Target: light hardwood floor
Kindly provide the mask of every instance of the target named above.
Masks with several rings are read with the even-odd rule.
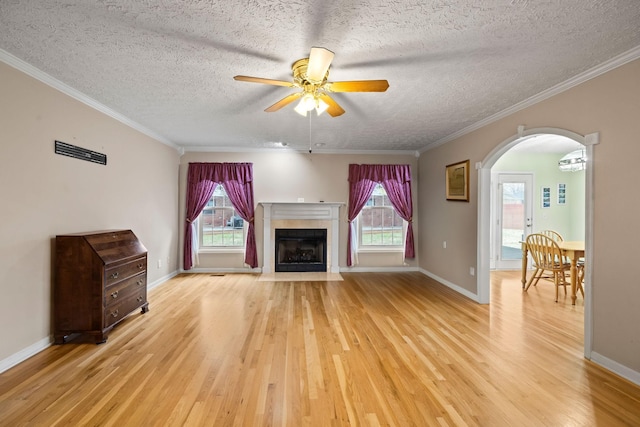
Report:
[[[98,345],[80,341],[51,347],[0,375],[0,425],[85,426],[230,426],[234,425],[317,426],[368,425],[423,426],[640,426],[640,388],[594,365],[582,357],[583,299],[573,306],[565,295],[555,304],[553,284],[543,282],[523,294],[518,272],[493,274],[491,305],[478,305],[419,273],[343,273],[343,282],[259,282],[257,275],[181,275],[149,292],[150,313],[133,315],[113,330],[106,344]]]

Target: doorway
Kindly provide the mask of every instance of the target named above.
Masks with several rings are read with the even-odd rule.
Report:
[[[599,144],[599,133],[593,133],[584,136],[564,129],[554,128],[536,128],[525,130],[523,126],[519,126],[518,133],[508,138],[494,148],[483,160],[477,164],[478,174],[478,219],[477,242],[477,298],[480,303],[488,304],[490,300],[491,231],[491,210],[492,206],[491,187],[491,170],[495,163],[508,151],[520,143],[524,138],[547,134],[564,136],[583,145],[586,151],[586,165],[584,181],[585,189],[585,205],[584,209],[585,219],[584,227],[585,245],[585,273],[584,286],[585,290],[584,311],[584,355],[586,359],[591,359],[592,339],[592,301],[590,288],[593,248],[593,165],[594,145]]]

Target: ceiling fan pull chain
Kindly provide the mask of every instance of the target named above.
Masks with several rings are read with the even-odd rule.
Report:
[[[311,130],[311,120],[312,114],[310,113],[308,114],[309,120],[309,154],[313,153],[312,152],[312,148],[311,135],[312,135]]]

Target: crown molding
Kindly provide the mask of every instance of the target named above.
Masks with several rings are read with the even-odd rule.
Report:
[[[356,155],[398,155],[419,157],[418,151],[408,150],[333,150],[323,149],[311,150],[311,152],[307,149],[299,149],[288,147],[260,148],[232,147],[217,147],[208,145],[206,146],[186,146],[182,147],[185,152],[209,152],[232,153],[241,153],[250,152],[254,153],[269,152],[284,152],[304,154],[320,154],[343,155],[353,154]]]
[[[83,93],[54,78],[46,73],[20,59],[1,49],[0,50],[0,60],[10,66],[71,97],[96,110],[170,147],[179,150],[178,146],[164,137],[133,121],[121,114],[102,104]]]
[[[640,58],[640,46],[637,46],[591,69],[577,75],[563,82],[556,85],[499,112],[436,141],[427,145],[418,151],[421,154],[429,150],[454,140],[471,132],[479,129],[523,109],[531,106],[552,97],[578,85],[637,59]]]

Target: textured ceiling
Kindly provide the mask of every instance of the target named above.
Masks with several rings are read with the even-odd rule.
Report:
[[[78,91],[169,143],[189,149],[237,150],[273,148],[281,141],[293,149],[321,151],[360,150],[420,151],[537,94],[640,46],[640,0],[555,0],[429,1],[407,0],[344,1],[264,0],[223,1],[171,0],[1,0],[0,5],[0,49]],[[336,119],[326,115],[309,119],[294,113],[294,103],[275,113],[262,111],[294,90],[289,88],[234,81],[233,76],[238,74],[285,80],[291,80],[291,63],[308,55],[311,46],[325,47],[336,53],[328,80],[388,79],[390,86],[386,93],[339,93],[332,96],[347,112]]]

